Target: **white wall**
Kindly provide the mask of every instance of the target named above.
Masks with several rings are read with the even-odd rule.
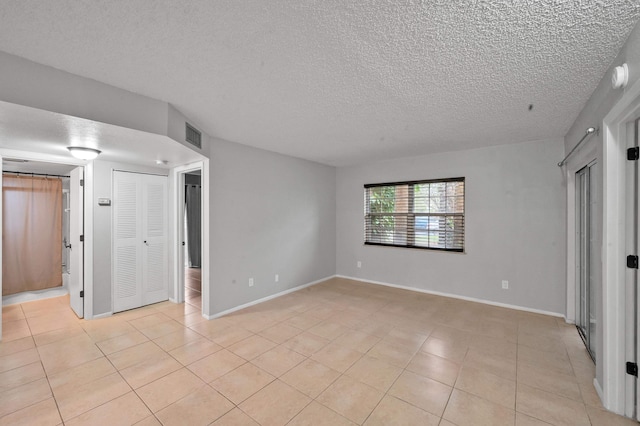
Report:
[[[0,51],[0,100],[167,136],[205,156],[215,156],[210,165],[211,225],[211,305],[213,314],[281,291],[335,274],[335,168],[329,167],[211,138],[203,132],[201,151],[185,142],[185,120],[199,128],[198,122],[192,122],[172,105],[5,53]],[[94,225],[93,316],[111,312],[111,207],[97,206],[97,197],[112,197],[111,169],[165,174],[169,171],[149,167],[99,161],[94,162],[93,213]],[[254,277],[256,285],[250,289],[247,284],[248,277]],[[274,283],[275,273],[280,274],[280,282]],[[170,215],[170,223],[176,220]]]
[[[335,193],[335,168],[213,138],[210,148],[210,176],[211,306],[212,315],[261,298],[335,274]],[[256,284],[252,287],[248,286],[248,278],[254,278]],[[279,283],[274,282],[275,274],[279,274]]]
[[[469,297],[561,314],[565,312],[565,193],[561,171],[556,165],[564,153],[562,138],[433,155],[339,168],[337,172],[337,273],[341,275]],[[363,245],[363,184],[454,177],[466,177],[466,221],[465,254],[427,250]],[[501,290],[501,280],[509,280],[510,290]],[[358,260],[362,262],[361,270],[355,265]]]
[[[169,110],[167,103],[124,90],[96,81],[27,60],[4,52],[0,52],[0,99],[3,101],[120,126],[153,133],[166,135]]]
[[[335,275],[335,168],[221,140],[215,139],[207,146],[211,160],[209,187],[211,203],[210,207],[211,315],[294,287]],[[112,207],[97,206],[97,198],[112,198],[112,170],[118,170],[166,175],[169,171],[153,167],[98,161],[94,161],[94,266],[93,315],[111,312],[111,253]],[[250,276],[256,281],[253,287],[247,286]],[[279,274],[279,283],[274,282],[275,274]],[[175,220],[171,214],[169,221]]]

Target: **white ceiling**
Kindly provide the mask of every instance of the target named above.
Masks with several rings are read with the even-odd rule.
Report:
[[[331,165],[344,165],[379,159],[559,137],[563,137],[640,17],[640,0],[474,0],[381,0],[376,2],[263,0],[190,0],[30,1],[0,2],[0,50],[171,103],[202,126],[205,132],[217,137]]]
[[[2,171],[5,172],[34,173],[58,176],[69,176],[70,172],[78,165],[74,165],[37,161],[25,161],[27,160],[17,161],[14,159],[7,159],[3,156],[2,167]]]
[[[11,151],[20,151],[38,154],[38,158],[47,158],[57,164],[79,164],[80,162],[72,157],[67,147],[72,145],[93,147],[102,150],[98,160],[143,165],[167,169],[172,167],[197,161],[203,159],[201,155],[167,137],[107,124],[0,101],[0,154],[10,158],[25,158],[20,155],[13,155]],[[17,164],[3,163],[3,168],[7,170],[57,174],[65,174],[65,166],[46,165],[46,163],[35,162],[23,164],[21,169],[16,168]],[[156,164],[156,160],[165,160],[167,164]]]

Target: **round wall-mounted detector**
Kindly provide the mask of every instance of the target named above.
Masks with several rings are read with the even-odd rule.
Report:
[[[628,66],[625,62],[623,65],[615,67],[612,74],[612,86],[614,89],[623,88],[627,85],[629,75]]]

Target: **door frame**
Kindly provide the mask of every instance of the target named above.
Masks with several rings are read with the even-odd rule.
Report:
[[[596,363],[596,358],[591,348],[596,342],[591,340],[593,335],[592,333],[590,320],[593,307],[597,315],[597,307],[591,306],[591,294],[598,289],[598,283],[594,286],[591,278],[593,270],[597,265],[590,263],[594,253],[594,250],[597,255],[598,245],[591,243],[597,235],[592,234],[592,224],[598,225],[597,209],[593,208],[593,197],[597,195],[597,187],[593,187],[591,183],[595,177],[597,180],[596,165],[598,165],[597,159],[593,159],[574,173],[575,195],[574,203],[575,207],[575,227],[574,231],[575,235],[574,242],[575,240],[575,299],[573,300],[575,312],[575,324],[590,356]],[[588,235],[586,242],[588,246],[589,254],[586,259],[582,259],[582,247],[581,245],[583,226],[581,215],[583,213],[581,205],[585,200],[582,199],[582,188],[577,177],[582,172],[583,176],[588,176],[588,199],[586,200],[588,219],[586,226],[586,231]],[[582,298],[582,273],[580,270],[584,267],[583,262],[588,263],[588,271],[586,279],[590,281],[587,290],[589,296],[586,301],[589,313],[587,321],[589,325],[580,324],[579,318],[583,314],[579,308]],[[581,330],[581,326],[585,327],[586,331]]]
[[[202,259],[201,270],[201,292],[202,298],[201,312],[203,317],[211,319],[210,306],[210,290],[209,223],[209,158],[199,161],[176,167],[171,170],[172,196],[174,201],[173,222],[174,231],[173,236],[173,276],[174,286],[173,293],[174,297],[169,299],[176,303],[183,303],[185,299],[184,290],[184,251],[181,246],[184,224],[184,209],[183,211],[185,193],[184,188],[184,174],[201,169],[201,231],[202,235],[201,246]]]
[[[89,201],[93,199],[93,163],[80,160],[70,157],[45,154],[35,152],[15,150],[0,148],[0,165],[3,157],[51,163],[65,164],[84,167],[84,237],[84,269],[83,273],[84,285],[84,318],[89,319],[93,318],[93,204]],[[0,223],[2,223],[2,201],[0,196]],[[0,316],[0,341],[2,336],[2,320]],[[2,274],[0,274],[0,295],[2,290]],[[0,264],[2,260],[2,249],[0,244]],[[2,235],[2,228],[0,225],[0,238]],[[0,175],[0,184],[2,183],[1,174]]]
[[[594,378],[595,385],[602,390],[602,401],[605,408],[618,414],[633,416],[635,402],[629,394],[625,369],[627,340],[627,331],[630,313],[624,308],[627,289],[626,248],[627,177],[626,150],[628,146],[627,122],[640,113],[640,79],[628,89],[603,120],[603,226],[602,257],[603,264],[602,279],[603,314],[602,319],[603,334],[602,351],[603,381],[599,384]]]
[[[69,270],[70,275],[69,286],[69,294],[71,307],[79,318],[84,318],[84,296],[81,302],[77,299],[81,297],[79,293],[74,296],[74,291],[79,291],[84,295],[84,248],[85,242],[80,240],[80,236],[84,236],[84,219],[83,215],[84,207],[84,166],[79,166],[71,171],[69,196],[71,195],[76,183],[78,184],[77,192],[80,205],[71,199],[69,206],[71,210],[69,217],[69,243],[71,246],[71,252],[69,252],[69,261],[72,261],[72,264],[79,260],[78,266],[74,267],[82,278],[77,288],[72,289],[73,276],[71,267]],[[82,227],[78,230],[71,220],[71,213],[76,205],[83,209],[78,218],[82,218]],[[77,254],[73,252],[74,245],[81,248],[81,253]],[[74,173],[78,170],[79,176],[76,177],[79,181],[74,180]],[[81,315],[76,312],[76,308],[83,310]],[[72,241],[71,235],[78,237],[78,240]],[[75,232],[72,231],[72,228],[76,228]]]

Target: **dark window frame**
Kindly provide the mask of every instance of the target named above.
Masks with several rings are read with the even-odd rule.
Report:
[[[466,212],[465,177],[460,177],[449,178],[366,184],[364,186],[364,245],[372,245],[465,253],[465,224]],[[451,212],[446,208],[442,211],[432,212],[430,205],[427,212],[416,211],[415,204],[416,200],[415,185],[437,184],[457,181],[462,184],[456,188],[461,189],[461,194],[450,196],[445,194],[445,200],[450,197],[461,198],[462,206],[462,212],[454,208]],[[393,204],[393,211],[377,212],[371,212],[372,205],[371,201],[372,193],[371,189],[379,188],[381,190],[385,187],[394,187]],[[375,238],[374,233],[376,229],[380,229],[380,221],[372,222],[375,217],[390,219],[393,225],[388,223],[381,226],[393,230],[387,232],[387,239],[390,235],[393,242],[380,242],[381,237]],[[424,236],[420,241],[416,242],[416,218],[424,218],[425,228],[421,233],[426,234],[426,246]],[[445,245],[431,246],[429,240],[437,235],[439,240],[444,235]],[[406,195],[396,196],[396,188],[402,188]],[[396,203],[405,203],[400,209],[407,212],[397,211]],[[430,228],[435,220],[437,224],[437,228]],[[382,197],[382,201],[391,199]],[[449,241],[451,241],[451,246],[447,247]]]

